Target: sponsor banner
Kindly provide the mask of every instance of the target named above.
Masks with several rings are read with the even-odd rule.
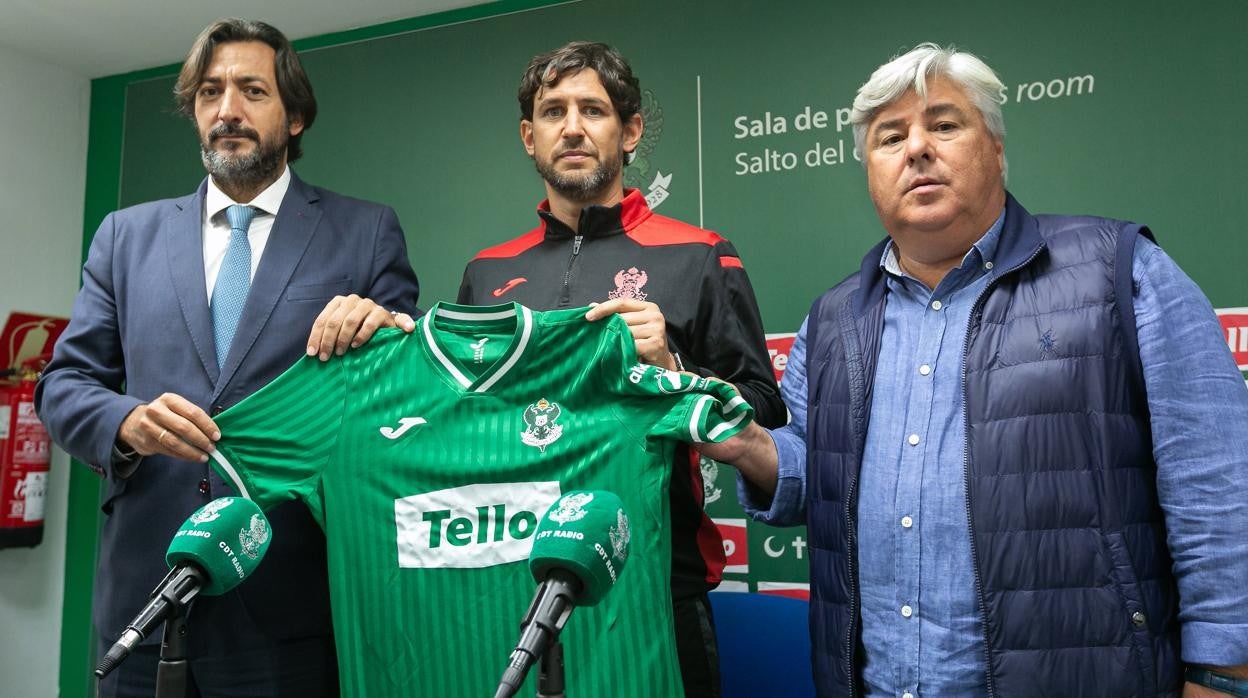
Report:
[[[749,536],[751,567],[751,576],[755,579],[764,579],[787,582],[806,582],[809,577],[808,544],[805,527],[776,528],[752,521],[749,530]]]
[[[546,482],[474,484],[395,499],[398,563],[401,568],[481,568],[528,559],[538,520],[561,495],[559,482]]]
[[[789,354],[797,333],[774,333],[766,335],[766,343],[772,367],[778,382],[781,380],[787,365]]]
[[[808,601],[810,596],[809,584],[803,583],[777,582],[760,581],[757,584],[758,593],[773,596],[780,596]]]
[[[1248,371],[1248,307],[1233,308],[1217,309],[1217,313],[1222,326],[1225,338],[1240,371]]]
[[[743,518],[736,518],[728,519],[719,518],[712,519],[718,528],[722,538],[726,560],[725,573],[740,574],[747,574],[749,570],[749,550],[747,534],[747,520]]]

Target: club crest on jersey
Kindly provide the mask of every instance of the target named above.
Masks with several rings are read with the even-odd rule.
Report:
[[[609,535],[614,551],[615,556],[622,562],[627,559],[631,534],[629,526],[628,518],[623,509],[617,510],[617,524],[609,528]]]
[[[719,500],[722,496],[722,489],[714,486],[719,473],[719,464],[714,460],[703,455],[699,454],[699,468],[702,478],[703,486],[704,504],[710,504]]]
[[[645,300],[648,294],[640,289],[648,282],[648,273],[633,266],[625,270],[620,270],[614,277],[616,288],[608,293],[609,299],[629,298],[639,300]]]
[[[261,514],[254,514],[250,520],[249,527],[240,531],[239,540],[243,553],[253,560],[257,559],[260,555],[262,546],[267,542],[270,536],[270,530],[266,520]]]
[[[562,525],[585,518],[587,512],[584,507],[593,499],[593,494],[581,492],[568,495],[559,500],[557,508],[551,511],[547,518]]]
[[[527,426],[525,430],[521,435],[521,440],[527,445],[536,447],[544,453],[546,446],[561,438],[563,426],[556,423],[561,413],[559,405],[542,398],[534,404],[530,404],[523,413],[523,418]]]
[[[197,525],[214,521],[220,517],[220,511],[233,503],[234,499],[220,498],[210,502],[192,515],[190,519],[193,524]]]

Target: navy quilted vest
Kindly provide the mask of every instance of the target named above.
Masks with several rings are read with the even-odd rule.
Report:
[[[1031,216],[1010,196],[994,277],[972,311],[964,369],[967,422],[967,501],[991,695],[1088,697],[1176,695],[1181,688],[1177,596],[1155,484],[1155,470],[1135,337],[1130,267],[1135,238],[1148,230],[1120,221],[1087,217]],[[808,323],[808,471],[807,504],[811,558],[811,629],[816,683],[822,695],[848,696],[861,690],[861,658],[855,542],[857,480],[871,406],[873,377],[884,315],[885,284],[879,265],[883,243],[865,256],[861,270],[816,300]]]

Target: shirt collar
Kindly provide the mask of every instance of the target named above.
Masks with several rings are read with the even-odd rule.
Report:
[[[263,213],[275,215],[279,208],[289,188],[291,177],[290,169],[287,165],[278,179],[271,184],[252,200],[249,204]],[[211,220],[220,214],[228,207],[240,203],[234,201],[217,186],[210,175],[207,182],[207,190],[205,196],[205,220]]]
[[[976,267],[992,262],[998,247],[1005,220],[1004,208],[991,226],[966,254],[958,268],[964,268],[971,264]],[[894,276],[905,276],[897,259],[897,252],[894,242],[890,239],[886,244],[880,260],[879,265],[883,270]],[[979,259],[974,259],[977,254]]]
[[[632,230],[649,217],[652,213],[645,199],[637,188],[624,189],[624,198],[613,206],[590,205],[582,208],[578,224],[578,231],[574,231],[557,219],[550,210],[549,200],[545,200],[538,206],[538,214],[546,225],[546,237],[551,238],[571,238],[578,233],[587,237],[604,237]]]

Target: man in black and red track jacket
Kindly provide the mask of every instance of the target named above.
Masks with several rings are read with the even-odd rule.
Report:
[[[509,242],[482,251],[467,265],[458,297],[460,303],[483,305],[516,301],[539,311],[598,304],[587,316],[595,320],[618,312],[630,326],[642,362],[718,378],[733,383],[754,409],[756,421],[771,428],[785,424],[787,417],[768,357],[760,315],[750,281],[732,244],[717,234],[653,213],[638,189],[623,189],[623,159],[637,147],[643,129],[638,82],[620,53],[602,44],[576,42],[533,58],[519,89],[522,142],[544,180],[548,199],[539,206],[539,227]],[[671,478],[672,590],[678,652],[687,696],[719,696],[719,675],[716,642],[707,593],[719,583],[725,562],[722,538],[703,510],[703,488],[698,453],[691,448],[678,454]]]

